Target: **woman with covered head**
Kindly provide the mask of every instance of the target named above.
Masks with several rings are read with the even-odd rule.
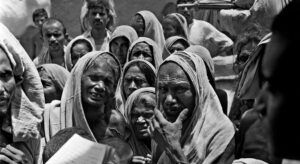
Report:
[[[140,88],[149,87],[154,87],[155,85],[156,75],[155,71],[156,71],[152,64],[144,60],[139,59],[135,59],[125,64],[117,89],[116,94],[117,103],[117,107],[120,112],[124,114],[124,106],[127,99],[134,91]]]
[[[46,142],[48,142],[53,135],[60,130],[56,123],[54,122],[59,122],[60,109],[62,92],[70,73],[63,67],[56,64],[44,64],[37,67],[43,86],[44,92],[45,102],[46,104],[44,112],[44,130]]]
[[[114,98],[117,85],[121,72],[121,67],[118,60],[113,54],[106,52],[95,51],[87,54],[80,59],[73,69],[64,89],[61,101],[61,128],[77,126],[75,127],[80,127],[88,131],[91,136],[93,136],[94,141],[102,143],[106,142],[110,138],[118,138],[119,147],[115,147],[117,152],[120,152],[120,145],[124,145],[125,149],[127,144],[122,142],[125,134],[125,121],[123,117],[119,112],[115,110],[115,102]],[[119,153],[121,160],[131,151],[129,145],[127,147],[130,149],[123,154]]]
[[[44,101],[43,88],[37,71],[34,64],[20,44],[18,40],[11,34],[7,28],[0,24],[0,36],[1,34],[0,43],[0,163],[30,163],[35,164],[39,162],[40,144],[40,124],[42,121],[42,114],[44,106]]]
[[[66,47],[65,52],[66,52],[64,58],[65,56],[65,62],[66,62],[65,66],[69,72],[70,72],[80,58],[89,52],[94,51],[95,47],[94,49],[92,42],[89,40],[83,37],[79,36],[71,40]]]
[[[206,68],[206,72],[210,83],[217,95],[220,101],[224,114],[227,114],[227,110],[228,104],[227,94],[224,90],[217,88],[216,89],[215,77],[214,73],[215,75],[214,63],[209,52],[206,48],[199,45],[192,45],[185,50],[186,52],[190,52],[189,55],[192,54],[199,56],[204,62]]]
[[[133,150],[133,155],[132,163],[140,163],[147,162],[151,161],[151,139],[150,135],[148,131],[149,125],[147,121],[153,117],[154,113],[154,109],[156,105],[155,92],[155,88],[151,87],[142,88],[138,89],[131,94],[128,98],[126,102],[125,109],[125,116],[128,125],[130,129],[131,133],[129,137],[129,143]]]
[[[128,50],[130,45],[136,40],[138,39],[138,36],[136,32],[132,27],[125,25],[121,25],[116,28],[112,34],[112,35],[109,42],[109,51],[115,55],[118,59],[123,67],[126,62]]]
[[[145,60],[149,62],[156,68],[161,64],[162,60],[162,52],[158,47],[157,45],[153,40],[146,37],[141,37],[134,41],[129,48],[128,52],[127,59],[126,61],[128,62],[135,59],[140,59]]]
[[[158,46],[162,52],[165,41],[162,25],[157,18],[152,12],[145,10],[144,10],[136,13],[132,19],[130,24],[136,31],[139,37],[147,37],[155,41]]]
[[[215,163],[229,163],[233,161],[234,137],[234,129],[233,125],[227,117],[223,114],[221,106],[216,94],[210,84],[206,72],[205,64],[202,59],[191,55],[190,59],[186,58],[183,54],[188,52],[177,52],[165,60],[158,69],[157,90],[157,109],[154,110],[155,118],[150,122],[150,130],[153,138],[157,144],[153,151],[152,161],[159,163],[202,163],[206,164]]]
[[[188,39],[188,25],[186,20],[184,16],[178,13],[172,13],[170,14],[169,14],[165,17],[164,18],[162,22],[162,26],[164,31],[164,35],[165,39],[168,39],[169,37],[176,36],[180,36],[186,39]]]
[[[189,47],[190,45],[188,41],[183,37],[179,36],[173,36],[169,37],[166,41],[166,42],[162,56],[164,60],[165,59],[173,53],[177,51],[182,51]]]

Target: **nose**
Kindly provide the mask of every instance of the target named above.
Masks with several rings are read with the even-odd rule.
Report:
[[[50,42],[54,42],[56,39],[52,34],[51,37],[49,39]]]
[[[103,81],[99,81],[95,86],[95,90],[98,92],[105,92],[105,85]]]
[[[176,103],[177,102],[174,96],[170,93],[168,93],[166,99],[165,100],[165,104],[168,106],[170,106]]]
[[[184,9],[183,10],[187,12],[188,11],[188,7],[184,7]]]
[[[100,19],[100,14],[98,12],[95,16],[95,19]]]
[[[134,81],[132,81],[129,87],[129,90],[132,92],[137,89],[137,87]]]
[[[138,57],[138,59],[143,59],[141,60],[145,59],[144,55],[141,53]]]
[[[137,120],[137,123],[146,123],[146,120],[143,118],[145,117],[139,116]]]

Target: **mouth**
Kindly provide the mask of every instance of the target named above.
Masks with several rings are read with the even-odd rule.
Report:
[[[182,108],[179,107],[181,106],[175,105],[173,106],[171,106],[164,109],[164,110],[166,113],[166,114],[174,116],[175,115],[176,115],[181,112]]]
[[[91,98],[96,101],[100,101],[104,99],[104,95],[100,93],[94,92],[90,92]]]
[[[8,101],[8,99],[6,98],[1,97],[0,100],[0,106],[6,105]]]

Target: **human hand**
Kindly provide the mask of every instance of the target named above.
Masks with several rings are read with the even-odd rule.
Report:
[[[28,163],[28,161],[25,156],[25,154],[21,151],[9,145],[8,145],[5,147],[1,148],[0,153],[0,163],[5,162],[9,164],[24,164]]]
[[[148,155],[146,157],[140,156],[133,156],[132,161],[132,163],[137,164],[150,164],[151,162],[151,158],[152,158],[150,154],[146,154]]]

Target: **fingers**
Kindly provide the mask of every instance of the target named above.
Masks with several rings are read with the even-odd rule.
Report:
[[[146,159],[142,156],[133,156],[132,161],[132,163],[142,164],[146,164]]]
[[[18,164],[7,157],[7,156],[0,154],[0,163],[5,162],[9,164]]]
[[[24,156],[24,153],[21,151],[15,148],[10,145],[7,145],[6,148],[13,153],[21,156]]]
[[[15,148],[10,145],[5,146],[7,147],[1,149],[1,153],[13,160],[13,161],[18,162],[23,162],[23,160],[26,161],[25,158],[25,154],[21,151]]]
[[[154,110],[155,114],[155,118],[162,124],[167,124],[168,122],[164,117],[162,113],[157,109],[155,108]]]
[[[175,123],[180,123],[181,124],[186,118],[189,111],[188,108],[184,108],[186,109],[182,110],[178,117],[179,118],[177,118]]]

